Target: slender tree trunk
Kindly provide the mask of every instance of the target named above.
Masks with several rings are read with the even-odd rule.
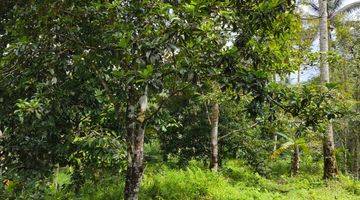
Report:
[[[276,133],[274,133],[273,136],[274,143],[273,147],[273,151],[276,151],[277,150],[277,146],[278,138]]]
[[[330,79],[329,70],[329,66],[327,58],[327,53],[329,48],[328,45],[329,40],[328,35],[328,23],[327,18],[328,20],[327,9],[327,0],[319,0],[320,16],[321,16],[320,23],[320,51],[321,55],[320,56],[320,76],[322,84],[329,83]],[[324,168],[324,179],[335,178],[338,174],[338,169],[337,169],[335,153],[334,148],[334,141],[332,124],[330,123],[327,129],[326,134],[324,134],[323,143]]]
[[[124,193],[124,198],[127,200],[137,200],[144,169],[143,154],[144,145],[145,123],[145,114],[147,107],[147,87],[144,93],[140,98],[136,98],[136,92],[134,88],[130,88],[129,91],[129,96],[127,109],[126,116],[126,126],[127,137],[126,137],[128,149],[127,148],[128,160],[128,164],[126,174],[125,186]]]
[[[294,151],[291,164],[291,176],[294,176],[298,174],[299,173],[300,165],[300,152],[299,145],[295,144],[294,147]],[[301,68],[301,66],[298,67],[297,81],[297,85],[300,86]],[[295,135],[295,139],[296,138],[300,137],[300,130],[298,130]]]
[[[300,165],[300,153],[299,146],[297,145],[294,146],[294,151],[292,160],[291,171],[291,175],[294,176],[298,174],[299,173]]]
[[[359,138],[355,138],[354,145],[355,147],[353,149],[353,169],[352,169],[354,177],[356,177],[358,180],[360,177],[360,173],[359,175],[360,170],[359,163],[359,150],[360,152],[359,143],[360,138],[359,140]]]
[[[300,64],[298,68],[297,81],[297,85],[300,85],[301,79],[301,66]]]
[[[347,176],[348,172],[348,150],[347,143],[348,131],[348,127],[346,127],[344,139],[344,142],[342,142],[342,147],[344,150],[344,162],[343,160],[344,166],[344,171]]]
[[[218,133],[219,115],[219,105],[220,104],[216,103],[212,105],[211,122],[211,156],[210,169],[214,170],[212,171],[217,171],[218,169]]]
[[[329,49],[328,44],[329,39],[328,36],[328,24],[327,17],[328,19],[327,8],[327,0],[319,0],[320,16],[320,54],[321,52],[320,59],[320,70],[321,82],[324,83],[328,83],[330,79],[329,72],[329,65],[327,59],[327,53]]]
[[[360,127],[360,123],[357,119],[353,124],[354,124],[354,134],[355,138],[354,156],[354,163],[355,172],[354,174],[355,176],[359,181],[360,177],[360,168],[359,164],[360,156],[360,131],[358,127]],[[360,101],[360,88],[358,87],[355,92],[355,99],[358,101]],[[356,107],[356,112],[359,113],[360,113],[360,104],[358,103]],[[357,85],[360,85],[360,78],[357,78]]]
[[[273,143],[274,141],[273,146],[273,152],[275,152],[277,150],[278,136],[276,132],[273,132]],[[273,79],[273,80],[276,84],[277,81],[276,80],[276,74],[274,74]]]

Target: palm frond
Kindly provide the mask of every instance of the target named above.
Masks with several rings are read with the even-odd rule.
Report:
[[[276,132],[277,135],[281,136],[289,141],[293,142],[294,140],[287,135],[283,133],[279,132]]]
[[[292,141],[289,141],[281,145],[281,147],[276,150],[271,154],[270,158],[273,159],[277,158],[280,154],[289,149],[289,148],[294,146],[296,144]]]
[[[287,139],[288,139],[288,141],[282,144],[278,149],[274,150],[272,154],[270,156],[271,159],[274,159],[278,157],[284,152],[290,149],[296,145],[300,147],[300,148],[306,152],[308,152],[308,148],[306,140],[303,138],[298,138],[294,140],[289,137],[283,133],[277,132],[277,134]]]
[[[341,6],[343,2],[343,0],[328,0],[327,3],[328,8],[327,6],[327,8],[329,15],[330,15],[337,11]]]
[[[320,12],[320,9],[316,2],[313,0],[312,0],[307,4],[311,7],[310,8],[313,12],[318,13]]]
[[[339,14],[344,13],[344,14],[348,14],[353,12],[360,8],[360,0],[359,0],[358,1],[348,4],[339,9],[333,13],[329,16],[329,19],[332,19]]]
[[[343,4],[343,0],[335,0],[333,4],[334,10],[338,10],[342,5]]]

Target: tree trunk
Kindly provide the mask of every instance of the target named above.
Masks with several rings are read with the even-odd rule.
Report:
[[[328,33],[328,24],[327,17],[328,19],[327,8],[327,0],[319,0],[320,16],[320,42],[319,40],[320,46],[320,54],[321,52],[320,59],[320,72],[321,82],[324,83],[328,83],[330,79],[329,72],[329,65],[327,59],[327,55],[329,47],[328,46],[328,40],[329,42]]]
[[[327,131],[327,135],[324,138],[323,144],[324,162],[324,177],[325,179],[334,178],[338,175],[338,169],[336,164],[336,160],[334,148],[333,129],[331,124],[330,124]]]
[[[354,143],[355,143],[353,148],[354,150],[353,163],[354,161],[354,175],[359,181],[360,177],[360,168],[359,164],[360,156],[360,134],[359,130],[360,124],[359,120],[355,120],[353,123],[354,135]],[[358,87],[355,92],[355,98],[359,103],[360,99],[360,88]],[[360,104],[358,103],[356,107],[356,112],[359,113],[360,113]],[[358,86],[359,84],[360,86],[360,80],[358,77],[356,82]]]
[[[139,98],[136,98],[136,92],[132,87],[129,91],[129,96],[127,109],[126,116],[126,130],[127,134],[126,138],[128,149],[127,148],[128,161],[125,184],[124,195],[124,199],[129,200],[137,200],[141,181],[144,169],[143,154],[144,145],[145,123],[145,112],[147,108],[147,87],[145,90],[144,94]],[[136,100],[138,99],[138,103]]]
[[[212,105],[211,122],[211,128],[212,126],[211,133],[211,156],[210,169],[214,171],[217,171],[218,169],[218,133],[219,115],[219,105],[220,104],[216,103]]]
[[[353,146],[355,146],[353,150],[353,169],[352,169],[354,177],[356,177],[356,179],[359,179],[360,178],[359,174],[360,170],[359,163],[359,140],[360,140],[359,138],[355,138],[355,143],[354,141],[355,145]]]
[[[344,142],[342,142],[342,147],[344,150],[344,154],[343,152],[344,156],[343,154],[344,158],[342,159],[344,159],[343,163],[344,167],[343,165],[345,175],[349,174],[348,173],[348,151],[347,142],[347,138],[349,134],[348,133],[348,127],[349,129],[348,125],[345,129],[346,129],[345,131]]]
[[[300,165],[300,154],[299,145],[295,144],[294,147],[294,151],[291,164],[291,176],[294,176],[298,174],[299,173]],[[301,66],[300,64],[298,68],[297,79],[297,85],[300,86],[301,70]],[[300,130],[298,130],[295,135],[295,139],[296,138],[300,137]]]
[[[320,23],[320,76],[322,84],[329,83],[330,79],[329,70],[329,66],[327,58],[328,46],[328,23],[327,18],[328,20],[327,7],[327,0],[319,0],[320,16],[321,16]],[[326,134],[324,134],[323,143],[324,168],[324,179],[335,178],[338,174],[338,173],[334,148],[334,141],[332,124],[330,123],[327,129]]]
[[[297,79],[297,85],[300,85],[301,79],[301,66],[300,64],[298,68]]]
[[[292,160],[291,171],[291,176],[294,176],[298,174],[299,173],[300,163],[300,157],[299,146],[297,145],[294,146],[294,151]]]
[[[277,133],[274,133],[273,136],[274,143],[273,147],[273,151],[276,151],[277,149],[277,144],[278,140]]]

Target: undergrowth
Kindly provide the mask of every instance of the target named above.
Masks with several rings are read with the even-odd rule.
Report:
[[[340,176],[338,180],[327,181],[323,181],[319,175],[309,174],[301,174],[295,177],[279,176],[267,179],[254,172],[243,163],[239,161],[229,161],[224,164],[219,172],[212,172],[197,162],[191,162],[187,168],[181,169],[174,169],[164,165],[148,165],[143,180],[139,199],[170,200],[189,200],[193,199],[200,200],[255,200],[284,199],[329,200],[334,199],[355,200],[360,199],[360,182],[345,176]],[[47,182],[43,180],[24,183],[13,181],[6,186],[2,186],[0,194],[0,199],[78,199],[91,200],[104,199],[108,200],[123,199],[122,193],[124,186],[123,177],[107,175],[96,181],[87,180],[80,189],[76,191],[72,188],[68,178],[70,175],[71,170],[67,169],[57,173]]]

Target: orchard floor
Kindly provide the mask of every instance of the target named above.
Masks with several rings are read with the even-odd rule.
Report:
[[[246,167],[241,165],[235,161],[226,163],[219,172],[212,172],[194,164],[189,165],[189,167],[182,169],[172,169],[164,165],[153,165],[147,167],[142,183],[139,199],[150,200],[211,200],[269,200],[274,199],[313,200],[360,200],[360,182],[352,179],[346,176],[340,176],[337,180],[327,181],[323,181],[320,175],[301,174],[295,177],[290,177],[283,175],[275,178],[267,179],[253,172]],[[41,191],[29,188],[20,192],[11,191],[0,192],[1,199],[91,199],[118,200],[123,198],[122,194],[123,188],[123,178],[118,176],[105,176],[96,181],[87,181],[79,191],[75,192],[70,189],[63,188],[58,190],[45,189]]]

